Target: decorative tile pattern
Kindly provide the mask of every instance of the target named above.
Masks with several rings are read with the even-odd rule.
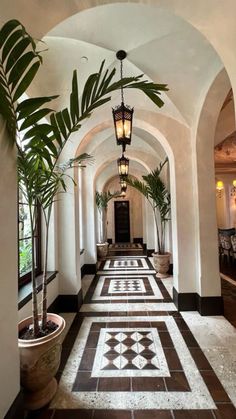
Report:
[[[136,250],[143,249],[142,245],[139,243],[120,243],[118,244],[110,244],[109,246],[109,250],[122,250],[120,251],[127,250]]]
[[[127,250],[125,263],[113,264],[110,269],[101,272],[102,276],[96,275],[86,294],[85,303],[91,303],[93,296],[102,298],[90,304],[83,304],[80,314],[77,314],[67,335],[63,346],[61,366],[56,378],[60,380],[58,391],[51,405],[50,416],[57,418],[71,417],[122,419],[168,419],[193,418],[210,419],[223,417],[229,419],[236,419],[236,410],[231,402],[236,404],[235,393],[235,333],[223,317],[211,318],[202,317],[196,313],[183,313],[184,319],[176,309],[174,304],[170,302],[171,278],[166,279],[162,282],[151,275],[153,268],[148,258],[130,256]],[[149,297],[158,297],[152,279],[161,295],[161,299],[154,299],[148,302]],[[118,256],[110,257],[110,261],[121,261],[122,257]],[[135,263],[126,262],[128,260],[138,261],[138,267],[134,267]],[[144,259],[148,267],[143,266],[139,259]],[[190,330],[194,331],[195,339]],[[199,345],[204,347],[203,352]]]
[[[129,293],[136,292],[140,292],[142,293],[146,291],[145,288],[144,283],[142,279],[118,279],[112,280],[111,278],[110,283],[108,290],[108,294],[115,293],[122,293],[124,292]]]
[[[164,297],[158,283],[155,278],[151,275],[123,275],[121,274],[114,277],[104,275],[99,277],[97,284],[91,299],[99,301],[102,300],[110,300],[112,301],[117,299],[122,300],[139,300],[139,299],[163,301]],[[170,297],[164,287],[162,287],[163,291],[165,294],[166,298]]]
[[[140,258],[142,257],[138,258],[134,258],[114,259],[110,259],[106,260],[104,266],[101,267],[101,269],[106,270],[127,270],[140,269],[138,270],[150,269],[150,267],[147,262],[146,258]]]
[[[109,303],[105,305],[100,303],[85,304],[81,307],[80,312],[92,312],[90,313],[97,312],[117,312],[118,315],[120,311],[125,312],[130,312],[143,311],[148,312],[151,316],[151,312],[155,312],[170,311],[177,313],[177,309],[174,303],[145,303],[139,302],[127,303]],[[120,301],[120,296],[119,299]],[[135,300],[136,302],[136,297]]]
[[[170,374],[157,330],[154,328],[127,328],[123,329],[115,328],[102,328],[100,334],[91,377],[100,376],[105,377],[146,376],[170,376]]]
[[[95,319],[90,317],[85,318],[61,378],[58,392],[51,405],[54,408],[66,407],[79,408],[89,408],[95,404],[97,409],[131,409],[135,410],[150,409],[188,409],[190,405],[192,409],[217,409],[214,401],[195,363],[175,320],[172,316],[156,316],[142,317],[129,316],[127,329],[124,325],[124,317],[99,317]],[[148,381],[144,381],[150,370],[134,366],[133,370],[125,370],[123,358],[119,362],[119,368],[114,369],[114,363],[111,377],[103,376],[95,377],[91,375],[98,369],[94,360],[99,349],[105,346],[106,330],[110,335],[111,329],[117,334],[127,332],[137,328],[141,332],[150,331],[150,327],[158,331],[162,349],[168,362],[168,366],[171,376],[165,376],[163,371],[162,376],[149,377],[150,381],[154,378],[162,381],[156,382],[156,386],[150,389]],[[104,330],[104,336],[103,341],[98,341],[95,347],[87,346],[89,341],[89,335],[94,333],[96,342],[99,332],[91,332],[94,325],[106,323],[107,327],[101,326]],[[157,350],[158,363],[151,371],[156,374],[161,361]],[[99,374],[103,373],[107,374],[109,370],[105,370],[100,361],[99,368]],[[109,377],[112,381],[112,390],[109,391]],[[176,365],[182,369],[177,371],[173,370]],[[127,371],[127,376],[118,376],[125,371]],[[119,335],[122,340],[119,344],[124,344],[123,335]],[[96,390],[87,390],[91,384]],[[126,358],[124,352],[117,356]],[[132,375],[133,371],[138,372],[139,376]],[[133,388],[140,389],[131,391],[125,390]],[[128,383],[134,379],[132,386]],[[191,344],[198,345],[192,340]],[[161,383],[165,380],[165,387]],[[145,372],[146,376],[139,375]],[[139,378],[143,383],[138,383]],[[138,365],[144,365],[144,361]],[[108,388],[105,394],[104,388]],[[89,373],[86,377],[82,375]],[[101,362],[104,357],[100,357]],[[172,370],[170,367],[172,362]],[[143,395],[145,390],[145,398]]]

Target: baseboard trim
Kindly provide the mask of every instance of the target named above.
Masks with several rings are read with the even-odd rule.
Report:
[[[84,264],[81,269],[81,277],[82,279],[84,275],[87,275],[96,274],[96,269],[97,271],[96,264]]]
[[[178,293],[176,289],[173,286],[173,297],[174,303],[179,311],[195,311],[197,310],[196,297],[196,293]]]
[[[170,263],[168,273],[169,275],[173,275],[173,263]]]
[[[155,250],[156,249],[147,249],[147,256],[150,257],[151,257]]]
[[[218,315],[223,315],[224,313],[223,298],[220,296],[210,296],[202,297],[197,293],[178,293],[174,287],[173,290],[173,297],[174,303],[179,311],[198,311],[201,315],[205,316]]]
[[[200,297],[197,293],[197,308],[200,314],[204,316],[205,315],[223,315],[224,313],[224,308],[223,299],[221,296],[215,297],[216,296],[208,297]]]
[[[4,417],[4,419],[23,419],[24,417],[24,411],[23,396],[23,392],[24,391],[20,390],[14,401],[10,407],[7,413]]]
[[[60,313],[61,312],[79,312],[80,309],[83,303],[82,288],[78,293],[77,295],[58,295],[58,296],[54,301],[48,308],[48,312]]]

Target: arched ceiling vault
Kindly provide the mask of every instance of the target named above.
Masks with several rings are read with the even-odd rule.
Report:
[[[92,8],[76,14],[62,22],[51,30],[44,39],[50,50],[45,54],[44,65],[34,87],[34,95],[37,91],[44,92],[62,92],[58,107],[67,105],[68,96],[72,72],[75,67],[80,69],[80,86],[82,87],[88,75],[98,69],[102,59],[105,59],[108,66],[119,67],[115,54],[118,49],[126,49],[128,56],[124,63],[124,71],[126,75],[142,74],[156,82],[167,83],[169,87],[167,94],[163,94],[165,105],[160,111],[190,126],[192,125],[197,111],[198,99],[200,95],[223,66],[222,62],[210,44],[201,34],[188,23],[181,18],[169,11],[144,5],[117,3]],[[127,93],[127,101],[135,99],[135,105],[147,109],[150,105],[148,100],[144,100],[142,95],[135,93],[134,99]],[[86,63],[82,62],[83,57],[87,57]]]

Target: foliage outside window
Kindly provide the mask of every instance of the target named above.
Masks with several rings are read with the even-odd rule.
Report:
[[[32,265],[31,258],[32,260],[32,250],[31,231],[30,220],[29,207],[20,189],[19,192],[18,217],[18,229],[19,245],[18,249],[19,255],[19,284],[21,285],[26,282],[30,281],[31,277]],[[41,262],[40,249],[41,245],[40,218],[40,212],[37,205],[35,203],[35,214],[37,221],[37,227],[34,236],[36,250],[35,255],[35,263],[36,275],[39,275],[41,272]]]

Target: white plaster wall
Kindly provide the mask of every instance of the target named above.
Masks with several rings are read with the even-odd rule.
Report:
[[[18,317],[17,309],[18,303],[17,299],[18,295],[18,289],[17,248],[17,200],[16,173],[15,150],[11,148],[7,147],[7,135],[1,119],[0,121],[0,187],[0,286],[0,325],[1,331],[0,354],[0,374],[1,380],[0,403],[0,417],[3,418],[20,390],[19,369],[19,355],[17,342],[18,336]]]
[[[126,195],[124,200],[129,201],[130,217],[130,239],[133,243],[133,239],[143,237],[143,231],[142,198],[141,194],[136,191],[136,190],[128,185]],[[118,200],[123,200],[123,198],[116,198],[109,201],[108,208],[108,213],[107,217],[108,223],[108,238],[112,238],[113,244],[115,241],[115,223],[114,216],[115,218],[114,209],[114,202]],[[112,192],[119,191],[120,189],[119,178],[118,176],[106,184],[105,190],[109,190]]]
[[[48,295],[48,306],[50,306],[57,297],[59,293],[59,275],[57,274],[56,278],[51,281],[48,285],[47,287]],[[20,321],[27,317],[31,316],[32,314],[32,300],[31,300],[21,308],[18,312],[18,320]],[[41,300],[42,292],[41,292],[39,293],[38,294],[38,302],[39,312],[41,312]]]

